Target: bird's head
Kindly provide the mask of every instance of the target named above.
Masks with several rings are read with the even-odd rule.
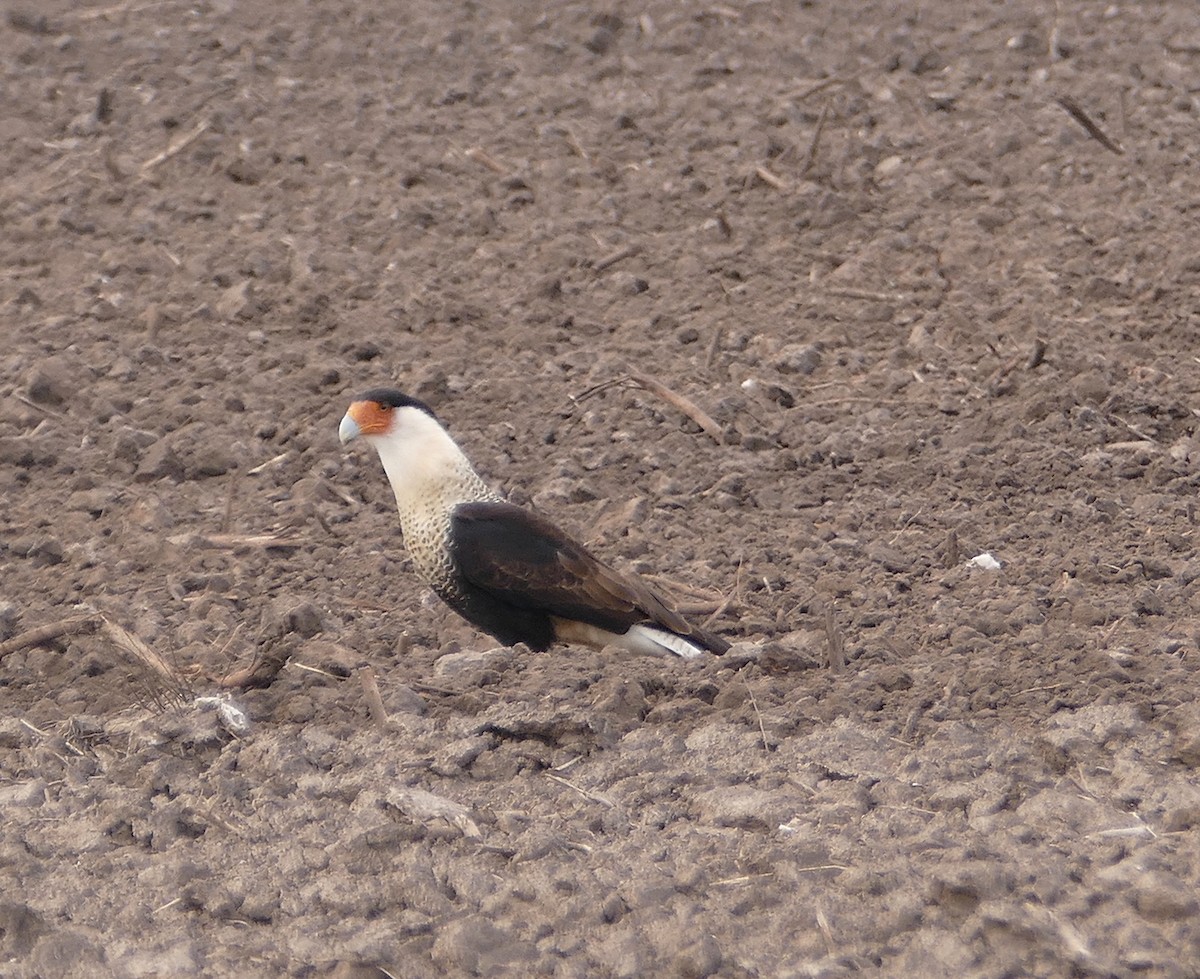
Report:
[[[376,449],[402,510],[418,505],[418,501],[448,498],[467,499],[477,492],[478,477],[460,448],[441,425],[431,409],[422,402],[394,389],[380,388],[368,391],[350,405],[339,427],[339,438],[344,444],[361,436]]]
[[[346,443],[362,435],[378,447],[378,439],[400,442],[406,438],[414,438],[429,430],[430,422],[440,428],[433,411],[426,404],[395,389],[380,388],[367,391],[350,405],[339,426],[339,441]]]

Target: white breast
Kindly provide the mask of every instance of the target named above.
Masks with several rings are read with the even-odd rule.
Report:
[[[419,573],[437,589],[443,590],[453,575],[448,544],[452,509],[459,503],[502,500],[478,475],[463,452],[436,420],[418,409],[402,408],[398,410],[390,432],[368,438],[377,450],[395,496],[405,542]]]

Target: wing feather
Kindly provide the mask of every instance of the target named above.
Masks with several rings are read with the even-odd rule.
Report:
[[[641,582],[606,565],[548,520],[508,503],[483,502],[458,505],[452,514],[452,537],[455,562],[464,579],[493,598],[519,608],[532,609],[621,633],[638,622],[651,622],[686,636],[699,633]]]

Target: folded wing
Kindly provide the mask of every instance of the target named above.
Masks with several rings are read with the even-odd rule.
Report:
[[[484,593],[491,599],[520,610],[535,611],[553,617],[580,622],[619,634],[639,623],[649,623],[690,638],[715,652],[723,652],[729,644],[695,629],[638,580],[608,567],[549,521],[508,503],[483,502],[458,505],[452,515],[453,558],[465,584]]]

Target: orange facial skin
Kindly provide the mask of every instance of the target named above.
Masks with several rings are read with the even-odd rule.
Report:
[[[385,434],[390,428],[394,409],[389,405],[373,401],[356,401],[350,405],[347,414],[359,426],[359,434],[365,436]]]

